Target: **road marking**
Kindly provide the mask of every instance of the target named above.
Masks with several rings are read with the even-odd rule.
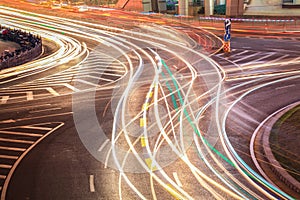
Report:
[[[41,137],[44,135],[42,134],[30,133],[22,132],[8,131],[4,130],[0,130],[0,133],[4,134],[13,135],[29,136],[32,137]]]
[[[10,120],[6,120],[0,121],[0,124],[11,123],[15,123],[16,121],[12,119],[8,119]]]
[[[243,54],[249,52],[249,50],[245,50],[241,52],[234,55],[235,56]]]
[[[98,150],[99,152],[103,150],[104,147],[108,144],[110,140],[108,138],[100,147]]]
[[[20,128],[28,129],[41,130],[52,130],[52,128],[48,127],[42,127],[28,126],[20,126]]]
[[[71,85],[67,83],[63,83],[65,84],[61,84],[63,85],[75,92],[79,92],[80,90]]]
[[[146,98],[152,98],[153,94],[153,92],[150,92],[148,93]]]
[[[32,91],[28,91],[27,93],[26,91],[27,100],[30,101],[28,100],[33,100],[33,92]]]
[[[0,155],[0,159],[8,159],[17,160],[18,158],[18,156],[2,155]]]
[[[6,104],[9,98],[9,96],[3,96],[1,100],[1,104]]]
[[[0,179],[6,179],[6,176],[4,175],[0,175]]]
[[[89,179],[90,191],[91,192],[95,192],[94,178],[94,175],[90,175]]]
[[[144,127],[145,125],[145,123],[146,119],[142,118],[140,118],[140,127]]]
[[[179,199],[184,199],[172,186],[171,184],[168,184],[163,187],[166,189],[174,198],[175,196],[175,199],[181,200]]]
[[[53,89],[54,88],[48,87],[45,89],[53,95],[56,96],[60,96],[60,94]]]
[[[4,150],[15,151],[19,151],[23,152],[27,149],[23,148],[18,148],[12,147],[0,146],[0,150]]]
[[[269,61],[269,63],[276,63],[278,61],[283,59],[284,58],[290,56],[288,55],[284,55],[282,56],[281,56],[276,59]]]
[[[275,89],[278,90],[283,89],[291,87],[294,87],[295,85],[296,84],[292,84],[290,85],[278,87]]]
[[[173,175],[178,186],[181,187],[183,186],[180,180],[179,179],[177,172],[173,172]]]
[[[149,109],[149,103],[144,103],[142,107],[142,110],[145,111]]]
[[[92,83],[84,80],[78,79],[76,79],[76,82],[79,82],[89,85],[96,87],[97,87],[100,85]],[[111,82],[111,80],[107,81],[109,82]],[[99,80],[102,79],[102,78],[99,78]],[[105,80],[106,81],[108,80]],[[104,80],[104,79],[103,79],[103,80]]]
[[[14,139],[0,138],[0,141],[7,142],[18,143],[29,144],[33,144],[34,142],[33,141],[19,140]]]
[[[12,165],[0,164],[0,168],[5,169],[9,169],[13,166]]]
[[[250,62],[244,63],[239,65],[243,67],[244,66],[256,64],[260,63],[264,63],[267,61],[262,61],[262,60],[267,58],[270,57],[275,54],[274,52],[272,53],[268,53],[268,54],[257,59]]]
[[[146,158],[145,161],[148,167],[151,171],[156,171],[157,169],[157,167],[153,164],[153,160],[150,158]]]
[[[232,61],[236,63],[237,63],[237,62],[248,59],[248,58],[256,56],[262,53],[258,52],[247,56],[245,56],[239,59],[235,60]]]
[[[146,146],[147,142],[147,138],[145,137],[141,137],[141,146],[144,147]]]

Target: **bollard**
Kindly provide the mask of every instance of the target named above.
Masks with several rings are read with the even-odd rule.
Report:
[[[228,42],[224,42],[223,51],[226,53],[230,53],[231,52],[230,45],[230,41],[226,41]]]
[[[231,30],[231,20],[229,19],[225,19],[225,23],[224,21],[225,27],[224,42],[223,51],[226,53],[230,53],[231,49],[230,51],[230,46],[231,32],[230,34]]]

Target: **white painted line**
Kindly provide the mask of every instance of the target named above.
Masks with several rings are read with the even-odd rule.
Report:
[[[173,175],[178,186],[181,187],[183,186],[180,180],[179,179],[177,172],[173,172]]]
[[[245,50],[239,53],[233,55],[236,56],[249,52],[249,50]]]
[[[29,126],[20,126],[20,128],[28,129],[41,130],[52,130],[52,128],[48,127],[43,127]]]
[[[283,59],[284,58],[288,57],[290,55],[285,55],[278,57],[278,58],[271,61],[268,63],[276,63],[278,61]]]
[[[6,179],[6,176],[4,175],[0,175],[0,179]]]
[[[259,64],[265,63],[267,62],[261,61],[255,61],[251,62],[247,62],[239,65],[242,67],[243,67],[247,66],[245,67],[249,66],[247,67],[251,66],[255,65],[255,66]]]
[[[15,123],[16,121],[12,119],[10,119],[6,120],[0,121],[0,124],[11,123]]]
[[[56,96],[60,96],[60,94],[53,89],[54,88],[48,87],[45,89],[53,95]]]
[[[9,96],[3,96],[1,100],[1,104],[6,104],[9,98]]]
[[[0,168],[5,169],[9,169],[13,166],[12,165],[0,164]]]
[[[34,137],[41,137],[44,135],[42,134],[32,133],[22,132],[8,131],[4,130],[0,130],[1,135],[2,134],[15,135],[27,136]]]
[[[110,79],[109,79],[96,76],[88,75],[84,75],[82,76],[78,76],[78,78],[89,78],[97,80],[102,80],[110,82],[114,81]],[[98,84],[94,84],[90,82],[82,80],[83,79],[76,79],[76,80],[90,85],[97,86],[98,86]]]
[[[108,144],[110,140],[108,139],[103,143],[102,144],[98,150],[99,152],[103,150],[104,147]]]
[[[241,64],[239,65],[242,66],[253,65],[254,64],[265,63],[269,61],[262,61],[262,60],[267,58],[270,57],[275,54],[273,51],[272,53],[268,53],[268,54],[264,56],[259,58],[260,59],[253,60],[253,61]]]
[[[24,152],[26,149],[24,148],[8,147],[4,146],[0,146],[0,150],[16,151]]]
[[[14,139],[0,138],[0,141],[6,142],[17,143],[29,144],[33,144],[34,142],[33,141],[19,140]]]
[[[84,80],[78,79],[75,81],[79,82],[89,85],[96,87],[100,86],[98,84],[94,84],[90,82]],[[100,78],[99,77],[99,79],[100,79]],[[111,81],[111,80],[110,79],[110,81]]]
[[[298,57],[294,59],[290,61],[288,62],[291,63],[292,63],[300,60],[300,57]]]
[[[284,86],[280,87],[277,87],[276,90],[285,89],[290,87],[294,87],[295,85],[296,84],[293,84]]]
[[[94,175],[90,175],[89,180],[90,192],[95,192],[94,178]]]
[[[63,83],[65,84],[61,84],[63,85],[75,92],[79,92],[80,90],[71,85],[67,83]]]
[[[18,156],[2,155],[0,155],[0,159],[8,159],[17,160],[18,158]]]
[[[28,100],[33,100],[33,92],[32,91],[28,91],[27,93],[26,91],[27,100],[30,101]]]
[[[253,54],[252,54],[241,58],[236,60],[233,60],[234,63],[235,61],[235,63],[240,61],[245,60],[247,59],[258,55],[262,53],[258,52]]]

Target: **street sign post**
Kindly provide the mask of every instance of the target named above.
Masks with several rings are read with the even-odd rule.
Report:
[[[225,25],[224,41],[224,45],[223,48],[224,52],[229,53],[230,51],[230,47],[231,31],[231,21],[230,19],[226,19],[224,23]]]

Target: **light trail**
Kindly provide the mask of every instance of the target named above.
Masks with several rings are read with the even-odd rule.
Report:
[[[74,77],[72,73],[66,73],[66,80],[75,80],[78,85],[73,85],[55,76],[51,81],[40,82],[40,86],[46,88],[56,96],[61,95],[50,88],[46,84],[63,85],[76,93],[83,91],[96,91],[115,88],[122,90],[113,97],[112,111],[114,115],[114,120],[112,126],[112,136],[97,147],[97,151],[105,153],[103,162],[105,166],[113,168],[119,172],[119,179],[117,185],[120,199],[129,194],[122,187],[125,183],[140,199],[160,199],[157,186],[168,192],[168,196],[181,199],[198,199],[206,196],[191,190],[199,186],[208,194],[217,199],[251,199],[274,198],[272,192],[283,198],[293,198],[274,187],[255,172],[238,155],[230,142],[226,133],[225,123],[232,108],[247,95],[256,90],[274,83],[278,81],[246,89],[242,88],[252,84],[259,80],[265,80],[269,77],[277,77],[289,74],[298,74],[299,70],[258,75],[253,73],[242,77],[232,77],[227,74],[238,71],[256,70],[264,67],[279,66],[275,62],[270,65],[249,65],[241,67],[237,64],[235,69],[224,69],[210,58],[207,52],[200,51],[199,41],[212,44],[212,39],[204,33],[192,30],[185,32],[168,27],[148,24],[137,24],[138,29],[129,30],[112,26],[32,13],[4,7],[0,7],[0,15],[8,26],[28,30],[39,34],[45,39],[50,40],[58,45],[58,50],[49,56],[15,68],[1,71],[0,78],[6,78],[10,76],[27,77],[53,68],[57,68],[71,62],[70,66],[58,71],[63,74],[69,70],[78,70],[78,74]],[[148,178],[151,192],[141,188],[141,184],[132,179],[131,169],[137,174],[144,173]],[[214,128],[206,133],[200,129],[202,117],[212,109],[212,118],[209,125]],[[130,111],[131,104],[129,100],[131,96],[142,99],[141,111],[136,112]],[[223,90],[224,83],[249,78],[256,79]],[[232,102],[223,106],[223,101],[227,100],[226,94],[240,88],[244,89],[234,94],[240,96]],[[92,73],[86,68],[90,64],[100,68],[97,72]],[[93,52],[99,56],[105,56],[108,62],[103,60],[99,61],[92,57]],[[137,87],[146,90],[145,95],[136,93]],[[177,65],[176,61],[184,67],[171,68],[167,66]],[[81,89],[80,85],[89,85],[88,89]],[[8,101],[9,97],[3,96],[2,102]],[[239,175],[231,174],[231,170],[237,171]],[[98,84],[99,80],[105,81],[105,84]],[[217,135],[216,141],[209,139]],[[235,61],[242,61],[247,58],[240,58]],[[200,92],[198,87],[199,83],[202,86]],[[89,41],[92,45],[81,41]],[[199,160],[194,160],[196,154]],[[90,82],[84,79],[93,79]],[[110,77],[105,79],[102,75]],[[113,63],[118,63],[114,68]],[[92,189],[97,192],[97,187]],[[198,42],[193,39],[194,35]],[[17,90],[12,87],[11,91]]]

